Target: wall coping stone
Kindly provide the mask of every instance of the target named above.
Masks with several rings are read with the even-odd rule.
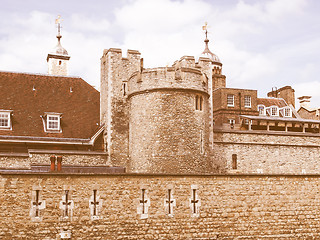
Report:
[[[95,151],[84,151],[66,150],[59,150],[41,149],[29,149],[29,153],[40,154],[56,154],[73,155],[109,155],[105,152]]]
[[[128,98],[132,97],[132,96],[141,94],[146,93],[152,92],[167,91],[171,91],[178,92],[176,91],[185,92],[195,92],[204,94],[208,96],[210,95],[205,91],[200,90],[196,89],[186,88],[152,88],[150,89],[149,89],[138,91],[133,92],[128,95]]]
[[[17,169],[7,169],[3,171],[5,169],[0,169],[0,176],[8,176],[12,175],[27,176],[33,175],[37,176],[59,176],[63,177],[68,176],[74,176],[78,177],[85,176],[83,177],[90,176],[113,177],[178,177],[176,178],[183,177],[197,177],[208,178],[213,177],[211,178],[222,177],[237,177],[250,178],[254,177],[267,178],[269,177],[274,178],[292,178],[296,177],[303,178],[320,178],[320,174],[271,174],[265,173],[267,174],[249,173],[237,173],[215,174],[164,174],[158,173],[160,174],[146,173],[69,173],[47,172],[35,172],[25,171],[27,169],[20,169],[24,171],[20,171]]]
[[[274,131],[270,131],[250,130],[252,131],[246,130],[235,130],[229,129],[231,130],[225,129],[220,129],[217,128],[213,129],[214,134],[215,133],[223,133],[242,134],[247,134],[266,135],[273,135],[292,136],[305,137],[303,136],[311,137],[309,136],[316,137],[320,137],[320,134],[318,133],[312,133],[294,132],[290,132]]]

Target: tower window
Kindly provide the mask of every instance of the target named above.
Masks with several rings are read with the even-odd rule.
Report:
[[[203,132],[204,131],[200,130],[200,154],[204,154],[204,139]]]
[[[244,106],[247,108],[251,108],[251,96],[246,95],[244,98]]]
[[[198,95],[196,95],[195,98],[195,109],[201,111],[203,110],[203,97]]]
[[[63,64],[62,63],[61,59],[59,62],[59,65]]]
[[[230,94],[228,94],[227,97],[227,106],[232,107],[234,107],[234,95]]]
[[[127,94],[127,84],[125,83],[124,82],[122,88],[123,92],[123,96],[126,96]]]
[[[232,154],[232,169],[237,169],[237,154]]]

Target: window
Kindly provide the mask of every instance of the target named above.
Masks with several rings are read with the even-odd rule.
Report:
[[[232,169],[237,169],[237,154],[232,154]]]
[[[234,95],[230,94],[228,94],[227,97],[227,106],[232,107],[234,107]]]
[[[246,95],[244,98],[244,106],[247,108],[251,108],[251,96]]]
[[[273,106],[270,108],[271,114],[271,116],[279,116],[278,107],[277,106]]]
[[[46,119],[46,130],[51,131],[57,131],[61,130],[60,127],[60,114],[47,114]]]
[[[287,108],[284,108],[284,117],[292,117],[292,112],[290,108],[289,107],[285,107]]]
[[[258,105],[258,106],[259,115],[266,115],[266,113],[265,106],[263,105]]]
[[[204,139],[203,132],[204,131],[200,130],[200,154],[204,154]]]
[[[123,92],[123,96],[126,96],[127,94],[127,84],[125,83],[124,82],[122,88]]]
[[[11,128],[11,120],[10,115],[11,111],[0,111],[0,129],[7,129]]]
[[[203,97],[198,95],[196,95],[195,98],[195,109],[201,111],[203,110]]]
[[[228,121],[230,125],[234,125],[235,123],[235,119],[229,119]]]

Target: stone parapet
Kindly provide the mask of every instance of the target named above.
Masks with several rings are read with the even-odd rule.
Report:
[[[320,216],[319,201],[320,175],[197,175],[145,175],[137,174],[133,175],[79,174],[47,174],[38,175],[32,174],[0,174],[0,220],[0,239],[56,239],[67,235],[73,239],[133,239],[320,239],[320,228],[318,221]]]

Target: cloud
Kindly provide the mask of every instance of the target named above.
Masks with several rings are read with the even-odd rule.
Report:
[[[196,57],[204,50],[204,34],[201,27],[206,20],[209,25],[209,47],[211,51],[218,55],[223,64],[223,71],[227,78],[228,87],[236,87],[258,89],[260,97],[274,86],[279,88],[285,85],[292,85],[308,91],[318,84],[319,68],[320,23],[316,2],[304,0],[236,1],[226,1],[222,3],[218,1],[188,0],[173,1],[167,0],[125,0],[115,3],[107,4],[103,1],[96,1],[100,8],[108,8],[107,11],[96,11],[92,14],[71,7],[71,3],[62,10],[70,15],[63,15],[62,44],[68,51],[71,56],[70,65],[70,74],[80,76],[93,85],[100,86],[100,58],[104,49],[114,47],[134,49],[139,50],[142,54],[146,67],[155,67],[169,65],[184,55],[192,55]],[[57,15],[51,13],[51,9],[29,12],[22,14],[23,8],[13,11],[4,12],[3,22],[0,26],[0,62],[1,70],[36,72],[47,73],[46,55],[56,44],[56,27],[53,22]],[[320,97],[315,93],[314,101],[320,102]]]

